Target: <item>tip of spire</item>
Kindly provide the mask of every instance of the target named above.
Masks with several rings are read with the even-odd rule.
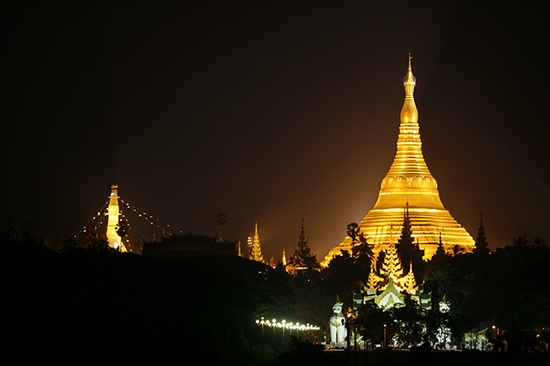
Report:
[[[413,57],[409,51],[408,58],[408,68],[407,73],[403,80],[405,87],[406,93],[408,96],[412,96],[416,80],[415,76],[413,75],[412,68],[412,59]]]
[[[412,61],[413,57],[411,53],[409,51],[408,56],[408,68],[407,77],[410,79],[414,78],[413,74],[412,73]]]

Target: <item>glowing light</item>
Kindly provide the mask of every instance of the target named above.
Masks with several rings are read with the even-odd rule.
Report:
[[[119,249],[125,252],[126,250],[125,246],[122,243],[121,237],[117,234],[117,229],[119,226],[119,221],[120,211],[118,203],[118,185],[112,185],[108,209],[107,210],[108,219],[107,228],[107,233],[106,233],[109,246],[112,248]]]
[[[302,324],[298,322],[294,323],[295,322],[287,322],[284,320],[277,322],[276,319],[271,320],[266,320],[262,317],[260,320],[256,320],[255,323],[260,326],[265,326],[271,328],[276,328],[289,330],[308,331],[317,331],[321,328],[318,326],[307,323],[308,324]]]

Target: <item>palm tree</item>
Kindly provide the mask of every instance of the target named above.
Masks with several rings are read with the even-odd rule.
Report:
[[[427,284],[432,291],[432,302],[434,310],[439,311],[439,302],[446,294],[449,299],[453,290],[453,277],[458,273],[452,266],[447,265],[437,268],[432,271],[427,280]]]

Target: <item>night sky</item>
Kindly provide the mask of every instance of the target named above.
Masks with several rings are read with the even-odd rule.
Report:
[[[548,11],[533,5],[482,4],[478,1],[358,1],[354,2],[292,1],[211,2],[203,1],[53,2],[2,5],[2,64],[1,226],[12,220],[30,223],[39,237],[76,233],[103,204],[116,182],[122,199],[183,231],[216,236],[216,213],[225,212],[229,218],[222,230],[224,239],[246,241],[258,220],[264,256],[279,258],[283,246],[290,255],[296,247],[303,217],[310,245],[319,260],[345,237],[347,223],[360,221],[374,205],[381,183],[395,156],[408,52],[413,54],[413,71],[418,80],[415,95],[426,162],[437,182],[444,207],[476,238],[481,210],[487,238],[492,248],[512,244],[512,238],[524,233],[531,242],[536,235],[550,243],[550,187],[548,93],[550,78]],[[152,240],[150,225],[136,218],[131,233]]]

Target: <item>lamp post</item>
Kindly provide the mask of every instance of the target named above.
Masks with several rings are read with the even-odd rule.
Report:
[[[384,324],[383,333],[383,348],[386,348],[387,347],[386,332],[386,324]]]
[[[351,308],[349,308],[347,314],[346,313],[347,318],[346,322],[347,332],[347,357],[349,363],[350,340],[351,337],[353,337],[354,355],[354,365],[358,364],[357,363],[357,319],[355,314]],[[353,332],[350,331],[353,330]]]
[[[363,364],[366,365],[367,363],[367,357],[369,342],[366,332],[366,327],[364,326],[363,319],[360,319],[361,328],[363,331]]]
[[[264,326],[265,324],[264,317],[261,317],[260,324],[261,324],[262,334],[262,341],[264,338]]]
[[[264,317],[261,317],[261,320],[256,320],[256,323],[260,325],[261,326],[262,340],[262,363],[264,360],[265,345],[264,336],[264,328],[265,322]]]
[[[351,320],[351,324],[353,325],[353,336],[354,354],[354,365],[357,365],[357,321],[358,321],[356,317],[354,316],[352,316],[350,320]]]
[[[282,320],[282,342],[284,348],[285,340],[285,334],[286,320]]]
[[[350,337],[349,322],[344,319],[341,320],[343,326],[345,325],[347,332],[347,345],[346,349],[347,359],[349,363],[349,355],[350,341]]]

